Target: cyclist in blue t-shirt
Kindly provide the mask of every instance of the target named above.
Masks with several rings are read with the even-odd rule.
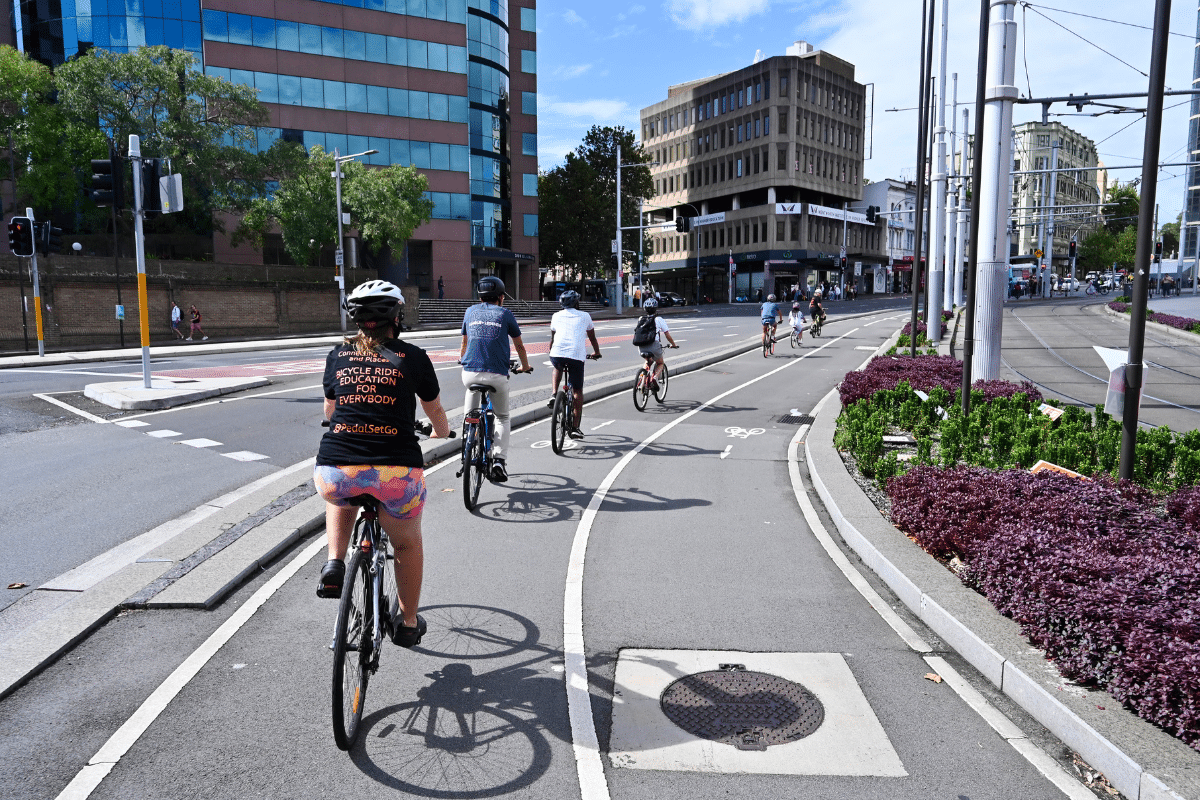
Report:
[[[495,417],[495,440],[493,444],[494,461],[491,479],[496,482],[508,481],[505,456],[509,441],[509,411],[508,380],[511,354],[509,337],[516,350],[521,366],[520,372],[532,372],[521,337],[521,331],[512,312],[502,306],[505,286],[497,276],[486,276],[478,282],[477,289],[481,302],[467,310],[463,320],[460,362],[463,368],[462,380],[465,387],[475,384],[484,384],[493,387],[492,400]],[[469,412],[477,407],[479,395],[466,388],[465,410]]]
[[[774,338],[777,324],[782,321],[782,315],[779,308],[774,293],[767,296],[767,301],[762,303],[760,309],[760,314],[762,326],[762,340],[765,346],[767,336]],[[765,351],[763,357],[767,357]]]

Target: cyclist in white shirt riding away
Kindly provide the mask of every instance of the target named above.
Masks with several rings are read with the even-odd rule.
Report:
[[[584,370],[586,355],[585,335],[592,345],[593,353],[591,358],[600,359],[601,354],[592,319],[588,313],[578,309],[580,294],[573,290],[568,290],[561,295],[560,299],[563,309],[553,315],[550,322],[551,337],[549,354],[553,369],[552,383],[553,391],[549,406],[553,408],[554,398],[558,392],[563,372],[567,373],[573,392],[573,413],[572,422],[567,432],[572,439],[583,439],[583,434],[579,428],[582,414]]]
[[[791,310],[789,317],[789,324],[795,330],[798,342],[803,340],[803,326],[805,319],[800,303],[797,301],[792,303]]]
[[[653,318],[655,327],[655,339],[648,344],[638,346],[642,355],[649,354],[654,357],[655,365],[652,378],[652,388],[656,387],[664,365],[661,337],[665,335],[671,348],[678,347],[670,332],[666,321],[657,314],[659,302],[652,297],[645,300],[643,304],[643,310],[646,316]]]

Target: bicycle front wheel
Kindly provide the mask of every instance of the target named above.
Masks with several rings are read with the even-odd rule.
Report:
[[[561,390],[556,393],[551,422],[551,444],[554,454],[562,454],[568,426],[569,403],[566,390]]]
[[[373,643],[372,587],[369,574],[368,559],[361,550],[355,549],[347,568],[335,628],[332,685],[332,709],[334,738],[339,750],[349,750],[355,742],[362,714],[369,677],[368,664],[371,658]]]
[[[647,368],[643,367],[638,373],[633,390],[633,400],[636,411],[644,411],[648,400],[649,392],[650,374]]]
[[[667,396],[669,375],[667,367],[665,363],[662,367],[660,376],[657,381],[657,387],[653,394],[658,402],[664,402]]]

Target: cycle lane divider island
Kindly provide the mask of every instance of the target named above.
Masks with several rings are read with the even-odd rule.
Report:
[[[48,592],[62,590],[52,603],[42,603],[7,629],[0,645],[0,697],[4,697],[115,614],[139,593],[158,581],[159,591],[143,596],[134,604],[155,607],[211,607],[259,569],[323,522],[322,507],[314,497],[293,499],[291,506],[263,518],[263,511],[307,481],[290,477],[295,472],[302,473],[309,460],[291,466],[205,504],[93,559],[87,569],[79,568],[40,585]],[[674,374],[701,369],[734,353],[752,350],[758,346],[756,335],[734,344],[727,343],[692,354],[684,353],[669,360]],[[587,386],[590,399],[626,391],[632,386],[633,369],[601,373],[599,383]],[[534,402],[513,410],[513,424],[520,425],[549,415],[544,403]],[[456,441],[423,444],[428,461],[458,453]],[[457,398],[458,386],[447,385],[451,397]],[[848,321],[857,317],[849,315],[837,319]],[[221,536],[240,525],[233,535]],[[257,523],[246,524],[257,514]],[[187,406],[171,411],[186,412]]]

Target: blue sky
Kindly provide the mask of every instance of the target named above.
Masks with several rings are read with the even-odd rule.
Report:
[[[916,113],[885,110],[915,106],[921,5],[917,0],[828,0],[652,0],[648,2],[587,3],[547,2],[538,7],[539,159],[542,170],[558,165],[591,125],[622,125],[637,132],[640,109],[666,98],[667,86],[733,70],[751,64],[758,49],[768,56],[779,55],[795,40],[802,39],[856,65],[858,81],[875,84],[874,152],[863,173],[873,180],[896,176],[914,167]],[[1023,95],[1041,96],[1146,90],[1151,35],[1149,30],[1078,16],[1083,14],[1149,27],[1154,4],[1148,0],[1039,0],[1028,7],[1017,5],[1017,83]],[[1140,163],[1145,129],[1137,114],[1074,117],[1074,110],[1056,106],[1051,111],[1073,115],[1055,118],[1096,141],[1105,164]],[[974,0],[950,0],[948,73],[959,73],[959,100],[973,100],[979,3]],[[1170,41],[1167,86],[1176,89],[1190,88],[1197,19],[1196,4],[1174,0]],[[1167,98],[1162,140],[1160,161],[1184,161],[1188,121],[1187,98]],[[1173,220],[1183,205],[1183,168],[1167,168],[1159,173],[1160,222]],[[1015,123],[1040,118],[1040,107],[1017,106]],[[1140,174],[1136,169],[1110,173],[1124,182]],[[1128,100],[1129,105],[1144,109],[1144,101]]]

